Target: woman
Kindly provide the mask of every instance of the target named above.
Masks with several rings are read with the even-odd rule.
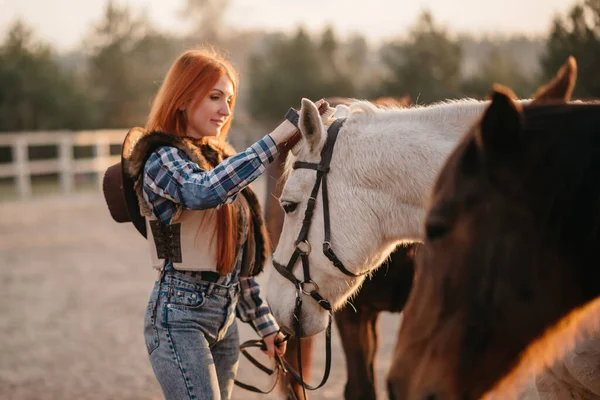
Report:
[[[297,129],[287,120],[243,152],[236,155],[224,141],[230,127],[237,93],[237,73],[228,62],[209,50],[192,50],[182,54],[171,67],[154,101],[146,128],[134,144],[126,168],[127,173],[136,180],[136,189],[141,212],[146,218],[149,248],[153,266],[160,271],[148,304],[145,320],[145,339],[153,370],[167,399],[230,399],[238,363],[239,343],[235,314],[243,321],[249,322],[264,339],[269,357],[285,353],[285,344],[267,305],[261,298],[258,286],[252,275],[260,271],[269,252],[258,201],[247,185],[259,176],[277,155],[277,146],[292,137]]]

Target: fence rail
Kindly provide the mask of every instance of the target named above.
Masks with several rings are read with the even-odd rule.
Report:
[[[61,192],[68,193],[74,190],[74,175],[84,173],[96,173],[99,186],[101,183],[103,172],[111,165],[120,161],[120,155],[110,155],[110,145],[121,145],[126,134],[126,129],[113,130],[80,131],[26,132],[0,134],[0,148],[11,148],[13,161],[9,163],[0,163],[0,178],[15,178],[18,193],[21,198],[30,197],[32,193],[31,184],[31,176],[53,173],[58,173],[60,177]],[[58,150],[58,159],[29,160],[29,146],[56,146]],[[77,159],[74,156],[74,149],[79,146],[93,146],[93,157]]]

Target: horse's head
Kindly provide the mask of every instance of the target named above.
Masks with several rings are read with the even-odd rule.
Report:
[[[304,289],[306,293],[314,290],[335,308],[339,307],[359,286],[365,278],[352,276],[343,272],[344,268],[351,274],[359,274],[379,265],[388,254],[380,255],[377,247],[385,240],[371,208],[374,196],[367,186],[356,181],[357,169],[368,167],[356,161],[356,155],[348,155],[348,130],[352,130],[354,122],[350,118],[341,128],[333,149],[330,166],[323,165],[322,152],[327,140],[328,129],[332,122],[331,113],[321,117],[315,105],[307,99],[303,99],[298,125],[303,138],[288,157],[288,176],[279,201],[286,214],[281,235],[273,257],[273,263],[287,266],[297,248],[304,252],[310,250],[306,257],[310,279],[316,284],[307,284]],[[292,282],[289,275],[287,279],[276,270],[270,276],[268,296],[271,309],[281,326],[291,332],[294,307],[297,295],[302,296]],[[329,314],[314,298],[305,295],[300,320],[302,337],[318,333],[326,328]],[[324,253],[326,218],[329,224],[331,249],[344,267],[339,269]],[[292,274],[298,281],[307,281],[300,257],[293,262]],[[314,198],[314,208],[311,215],[306,216],[307,205],[312,202],[311,193]],[[328,209],[325,215],[323,194],[326,187]],[[299,233],[306,230],[303,242],[298,244]],[[315,184],[319,174],[321,183],[315,192]],[[348,108],[343,108],[338,111],[344,113]]]
[[[599,110],[590,105],[566,104],[574,85],[576,66],[572,57],[551,83],[537,92],[532,103],[523,109],[515,102],[509,89],[496,87],[491,103],[481,119],[465,137],[447,160],[433,189],[426,224],[426,241],[419,254],[414,284],[406,307],[389,380],[393,397],[412,399],[476,399],[492,388],[518,364],[520,353],[550,325],[591,295],[589,290],[576,285],[583,276],[574,266],[584,260],[590,261],[595,248],[583,249],[582,242],[588,242],[591,235],[598,238],[597,205],[599,192],[597,176],[591,176],[590,165],[598,172],[599,146],[597,131]]]

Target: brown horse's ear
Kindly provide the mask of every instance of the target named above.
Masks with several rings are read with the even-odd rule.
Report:
[[[484,114],[475,137],[478,148],[482,151],[486,159],[493,158],[510,153],[517,145],[518,137],[521,126],[521,121],[522,117],[520,105],[512,99],[516,97],[510,89],[498,84],[495,85],[491,103]]]
[[[561,67],[553,79],[547,84],[539,88],[533,96],[533,100],[532,104],[538,104],[564,102],[569,101],[575,85],[577,74],[577,64],[574,57],[570,56],[567,60]]]
[[[309,146],[310,151],[313,152],[318,146],[324,134],[324,129],[318,109],[314,103],[308,99],[303,98],[301,104],[301,109],[299,115],[299,121],[298,126],[302,135],[302,136]]]

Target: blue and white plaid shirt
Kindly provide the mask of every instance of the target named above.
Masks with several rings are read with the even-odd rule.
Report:
[[[173,147],[163,146],[154,151],[145,164],[143,188],[144,199],[151,207],[154,216],[165,224],[169,224],[179,205],[191,210],[199,210],[213,208],[233,202],[240,190],[256,179],[277,156],[277,148],[272,138],[267,135],[245,150],[225,160],[212,170],[203,170],[182,151]],[[235,267],[231,274],[219,278],[218,284],[227,285],[239,281],[241,291],[236,310],[239,318],[245,322],[251,322],[255,330],[263,337],[276,332],[279,328],[273,317],[267,304],[261,299],[259,286],[253,277],[240,277],[242,254],[241,250]],[[167,267],[171,261],[167,261]]]

